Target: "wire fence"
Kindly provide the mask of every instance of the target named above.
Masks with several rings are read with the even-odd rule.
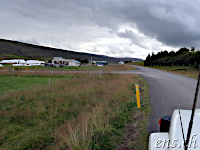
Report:
[[[64,78],[60,79],[55,76],[67,75],[71,75],[71,79],[76,79],[77,77],[78,76],[82,74],[89,74],[90,78],[92,78],[95,73],[98,76],[102,76],[103,72],[102,69],[99,71],[74,71],[53,71],[55,70],[47,71],[28,71],[10,70],[0,70],[0,75],[6,75],[6,77],[10,77],[13,76],[18,77],[22,77],[27,76],[25,77],[32,76],[37,78],[38,77],[46,77],[45,80],[47,81],[43,81],[41,82],[36,80],[32,81],[28,81],[27,79],[19,81],[13,81],[9,79],[6,82],[6,78],[3,77],[5,76],[2,76],[3,80],[0,84],[0,93],[10,90],[16,90],[21,89],[32,86],[39,85],[44,85],[49,86],[53,83],[60,80],[65,79],[70,79],[68,78]],[[20,82],[24,82],[25,83],[16,84]],[[35,78],[30,78],[30,80],[34,79]],[[28,82],[32,82],[33,83],[30,83]],[[22,79],[24,79],[23,77]],[[40,78],[39,80],[41,80]]]
[[[46,80],[44,81],[39,81],[33,80],[32,83],[25,83],[27,82],[31,82],[29,81],[33,79],[34,78],[30,78],[29,80],[21,80],[22,83],[21,84],[17,84],[19,81],[18,82],[7,79],[8,80],[2,80],[4,81],[0,83],[1,84],[0,89],[0,93],[10,90],[16,90],[25,88],[38,85],[50,86],[53,83],[60,82],[58,81],[65,80],[74,79],[74,76],[72,79],[72,77],[70,78],[46,78],[41,80]],[[10,83],[12,84],[9,84]]]
[[[53,70],[45,71],[47,70],[43,71],[29,71],[13,70],[0,70],[0,75],[20,75],[18,76],[23,75],[36,75],[51,76],[63,75],[74,74],[83,74],[87,73],[94,74],[101,74],[103,73],[102,69],[99,71],[75,71],[77,70],[69,71],[57,71]]]

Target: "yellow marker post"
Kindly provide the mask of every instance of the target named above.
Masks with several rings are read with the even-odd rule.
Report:
[[[140,103],[140,96],[139,89],[139,85],[135,84],[136,92],[136,94],[137,106],[139,110],[141,106]]]
[[[135,69],[135,64],[134,67]]]

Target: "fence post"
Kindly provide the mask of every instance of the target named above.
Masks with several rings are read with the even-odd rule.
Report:
[[[100,74],[101,77],[102,73],[102,68],[99,74]]]
[[[139,89],[139,85],[135,84],[136,92],[136,94],[137,106],[139,110],[141,106],[140,103],[140,96]]]

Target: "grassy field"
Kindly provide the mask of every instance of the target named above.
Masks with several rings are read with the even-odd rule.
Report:
[[[101,71],[99,70],[108,71],[128,71],[133,69],[133,67],[125,65],[115,64],[111,64],[101,67],[99,67],[95,65],[88,66],[74,67],[55,67],[39,66],[34,66],[24,67],[20,67],[21,68],[20,70],[22,71],[43,71],[47,70],[64,71],[74,71],[72,70],[81,71]],[[1,67],[0,70],[5,70],[5,67],[8,72],[9,68],[10,68],[11,71],[13,71],[13,67],[14,69],[15,70],[19,70],[19,69],[19,67],[14,67],[12,65],[4,65],[4,67]]]
[[[144,62],[132,62],[127,64],[132,65],[144,66]]]
[[[146,148],[148,133],[146,129],[150,112],[150,108],[148,100],[148,90],[146,82],[140,77],[132,75],[123,75],[103,74],[103,76],[83,74],[85,75],[80,75],[76,78],[64,77],[59,78],[55,75],[55,82],[52,83],[50,87],[46,83],[47,77],[27,77],[23,76],[24,80],[20,81],[22,77],[16,76],[8,77],[10,76],[0,77],[2,83],[5,78],[12,83],[20,84],[25,81],[30,84],[34,83],[36,85],[16,90],[18,91],[8,91],[1,94],[0,103],[0,149],[103,149],[113,149],[125,147],[129,148],[144,149]],[[134,84],[136,83],[140,85],[141,97],[141,102],[143,106],[139,111],[136,107],[135,92]],[[45,84],[39,85],[35,82],[43,82],[44,80]],[[128,130],[131,130],[131,134],[126,134]],[[8,85],[9,83],[3,83]]]
[[[197,79],[198,79],[199,71],[200,70],[193,67],[185,66],[147,66],[155,69],[158,69],[169,72],[178,74],[192,78]],[[144,66],[144,62],[131,62],[133,63],[129,63],[129,65],[133,65]]]
[[[9,90],[9,91],[18,90],[24,89],[31,86],[40,85],[49,85],[49,77],[50,79],[50,84],[54,83],[60,80],[73,78],[74,77],[73,75],[57,76],[16,76],[0,75],[0,93],[2,93]]]
[[[199,73],[199,69],[193,68],[194,67],[184,66],[151,66],[151,68],[159,69],[164,71],[168,71],[169,72],[178,74],[182,75],[196,79],[198,78]]]

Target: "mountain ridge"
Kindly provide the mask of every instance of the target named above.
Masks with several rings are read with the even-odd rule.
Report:
[[[41,46],[27,43],[17,41],[2,39],[0,39],[0,59],[20,58],[28,58],[37,59],[48,60],[53,58],[54,57],[62,57],[68,59],[72,59],[91,60],[91,56],[92,58],[92,60],[97,61],[103,60],[107,61],[111,63],[116,63],[120,61],[143,61],[142,59],[138,58],[118,58],[101,55],[94,54],[82,52],[77,52],[69,50],[59,49],[45,46]]]

